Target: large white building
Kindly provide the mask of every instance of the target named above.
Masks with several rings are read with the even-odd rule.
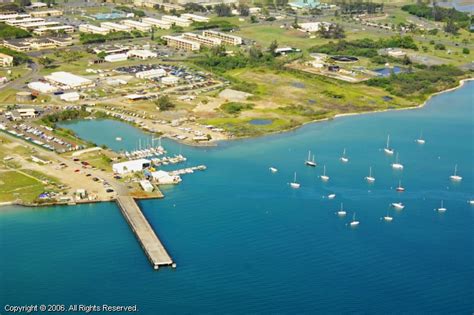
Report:
[[[74,28],[72,26],[68,25],[59,25],[61,26],[42,27],[38,28],[33,31],[34,34],[41,36],[53,33],[58,33],[62,32],[67,33],[72,33],[74,32]]]
[[[152,172],[151,174],[152,178],[159,184],[177,184],[182,181],[181,180],[180,176],[173,176],[169,174],[169,173],[165,171],[159,170],[160,171]]]
[[[36,91],[42,93],[51,93],[57,91],[57,88],[48,83],[37,81],[33,82],[30,82],[27,87],[34,91]]]
[[[127,54],[123,53],[118,53],[120,54],[111,54],[104,57],[104,60],[108,62],[115,62],[124,61],[128,59],[128,58]]]
[[[299,23],[300,30],[307,32],[317,32],[322,28],[323,28],[327,29],[331,24],[332,23],[324,22],[308,22],[306,23]]]
[[[45,79],[53,85],[59,87],[63,89],[77,89],[91,87],[95,85],[93,81],[67,72],[54,72],[49,75],[44,77]]]
[[[184,38],[181,36],[163,36],[162,38],[166,40],[168,46],[178,49],[180,49],[190,51],[196,51],[200,49],[200,45],[198,42],[189,40]]]
[[[141,79],[148,79],[161,77],[166,76],[166,71],[163,69],[152,69],[150,70],[138,72],[134,75],[138,78]]]
[[[155,58],[158,56],[157,53],[155,53],[149,50],[130,50],[127,52],[127,56],[130,58],[136,58],[144,60],[146,59]]]
[[[142,23],[148,24],[152,26],[154,26],[161,29],[170,29],[172,25],[172,23],[168,21],[165,21],[153,18],[145,17],[147,18],[142,18]]]
[[[12,26],[17,26],[25,24],[33,23],[38,22],[43,22],[46,20],[42,18],[34,18],[28,17],[26,18],[9,20],[5,21],[6,24]]]
[[[143,170],[151,165],[151,161],[147,159],[137,159],[119,163],[114,163],[112,166],[114,173],[122,174],[126,174],[132,172],[138,172]]]

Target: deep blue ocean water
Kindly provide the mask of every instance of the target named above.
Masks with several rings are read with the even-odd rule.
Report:
[[[184,176],[180,185],[163,189],[166,199],[140,202],[141,207],[178,266],[176,270],[166,268],[154,272],[115,203],[31,209],[8,207],[0,210],[0,304],[92,304],[137,305],[142,314],[189,313],[391,313],[396,312],[469,314],[474,311],[474,208],[466,202],[474,197],[474,81],[460,89],[436,96],[422,109],[381,113],[339,118],[332,121],[310,124],[292,132],[260,138],[221,143],[218,148],[192,148],[164,140],[164,144],[170,152],[181,152],[188,157],[187,165],[207,164],[207,171]],[[132,149],[149,136],[117,121],[82,121],[67,125],[80,135],[99,144],[106,144],[115,149]],[[390,166],[394,159],[382,153],[388,133],[391,137],[391,143],[405,167],[403,171],[393,171]],[[319,167],[310,168],[303,165],[309,149],[314,153]],[[463,180],[458,185],[448,181],[456,163]],[[288,185],[296,170],[301,187],[293,191]],[[317,177],[322,173],[322,165],[326,165],[330,181],[324,185]],[[390,210],[388,204],[400,201],[407,205],[403,211]],[[364,180],[371,165],[376,182],[369,186]],[[348,214],[343,220],[334,214],[343,202]],[[347,226],[355,210],[360,226],[354,229]],[[344,165],[338,160],[344,147],[351,161]],[[406,189],[405,194],[394,191],[400,178]],[[442,214],[435,212],[442,199],[448,211]],[[380,220],[389,211],[394,218],[392,223]],[[414,142],[422,130],[426,145]],[[325,195],[336,192],[337,198],[329,201]],[[278,167],[279,173],[270,174],[269,166]],[[114,141],[117,136],[124,137],[122,142]]]

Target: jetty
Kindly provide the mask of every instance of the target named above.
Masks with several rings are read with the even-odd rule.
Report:
[[[118,196],[116,200],[119,207],[123,215],[140,243],[152,266],[156,271],[161,266],[172,266],[174,269],[176,266],[164,247],[158,237],[138,206],[135,200],[130,196]]]

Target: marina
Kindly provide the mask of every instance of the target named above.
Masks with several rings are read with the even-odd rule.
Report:
[[[369,304],[372,312],[383,314],[401,308],[408,313],[470,313],[474,297],[471,280],[474,276],[472,248],[473,201],[471,162],[474,156],[473,147],[451,139],[462,139],[472,127],[472,117],[466,114],[472,111],[471,93],[473,86],[470,82],[463,89],[437,96],[423,109],[339,118],[332,121],[309,125],[290,133],[226,143],[210,149],[183,147],[181,154],[195,165],[207,165],[206,173],[186,177],[182,184],[163,188],[166,198],[139,201],[141,211],[179,266],[175,273],[171,268],[160,268],[160,272],[154,272],[114,202],[68,207],[49,207],[41,211],[8,206],[2,210],[2,238],[16,242],[0,242],[0,250],[11,259],[1,261],[4,272],[3,281],[7,287],[16,289],[2,292],[2,299],[19,305],[24,300],[45,300],[54,295],[56,303],[77,303],[78,296],[90,303],[136,303],[142,313],[153,314],[158,306],[163,313],[186,313],[192,304],[195,313],[219,313],[223,311],[238,313],[356,313]],[[106,143],[98,125],[95,130],[89,124],[86,128],[92,142],[131,151],[136,145],[130,135],[117,129]],[[396,157],[383,154],[384,139],[389,132],[406,167],[403,172],[395,172],[390,166]],[[332,180],[323,184],[317,177],[324,169],[306,167],[301,159],[307,157],[308,148],[317,148],[318,163],[327,166]],[[298,268],[288,268],[288,262],[278,258],[282,251],[297,260]],[[180,152],[179,144],[165,142],[164,146],[171,156]],[[462,182],[454,182],[449,179],[457,163]],[[422,126],[427,144],[418,146],[415,141]],[[344,164],[339,160],[343,147],[350,155],[350,163]],[[293,180],[295,171],[301,189],[289,189],[288,182]],[[400,201],[407,209],[399,212],[388,205]],[[370,171],[377,180],[369,186],[364,179]],[[395,189],[400,180],[407,192],[398,194]],[[18,251],[18,244],[29,244],[31,251]],[[340,203],[344,203],[345,217],[337,216]],[[449,211],[437,213],[442,199]],[[350,228],[349,223],[354,217],[354,211],[358,227]],[[107,281],[90,281],[111,274]],[[120,142],[114,141],[118,133],[124,139]],[[384,220],[385,215],[394,218],[391,222]],[[269,166],[278,168],[278,172],[272,173]],[[337,194],[336,199],[328,199],[329,194]],[[236,298],[247,303],[235,303]]]

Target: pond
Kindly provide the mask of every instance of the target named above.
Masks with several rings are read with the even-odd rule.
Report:
[[[254,125],[268,125],[272,124],[273,120],[269,119],[254,119],[248,122],[251,124]]]
[[[378,73],[381,76],[385,77],[390,76],[391,72],[393,71],[394,74],[403,73],[401,72],[406,72],[406,69],[398,67],[399,66],[394,66],[393,68],[389,67],[381,68],[373,70],[373,71]]]

